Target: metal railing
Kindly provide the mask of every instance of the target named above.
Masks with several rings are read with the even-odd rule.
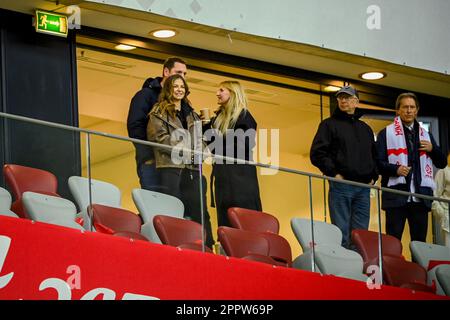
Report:
[[[235,162],[254,166],[308,177],[309,183],[310,212],[311,220],[312,243],[314,244],[313,208],[312,201],[313,197],[311,180],[314,178],[365,188],[376,190],[377,196],[378,218],[378,245],[379,257],[382,257],[382,244],[381,237],[382,233],[381,224],[381,216],[380,191],[406,196],[413,196],[425,200],[445,202],[449,205],[450,212],[450,199],[442,198],[392,189],[379,186],[350,181],[294,169],[251,161],[216,155],[214,155],[209,152],[187,149],[182,149],[178,148],[176,149],[185,152],[191,152],[197,156],[205,159],[209,157],[226,162]],[[91,178],[90,165],[90,135],[94,135],[103,137],[113,139],[169,150],[175,149],[174,147],[160,144],[153,142],[116,135],[93,130],[85,129],[21,116],[0,112],[0,118],[16,120],[74,132],[83,133],[87,135],[86,143],[87,171],[89,182]],[[315,253],[313,244],[312,249],[312,270],[315,271]],[[202,165],[199,166],[200,176],[200,189],[202,186]],[[382,259],[379,259],[379,264],[381,275],[383,270]],[[92,197],[91,190],[89,190],[90,200],[90,207],[92,204]],[[202,207],[202,227],[204,218],[203,206]]]

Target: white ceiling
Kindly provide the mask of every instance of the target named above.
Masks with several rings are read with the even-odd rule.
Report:
[[[161,65],[152,62],[78,47],[77,54],[80,126],[94,130],[126,136],[126,121],[130,100],[148,76],[158,76],[161,72]],[[341,59],[327,50],[318,55],[309,47],[309,53],[302,52],[290,43],[267,41],[258,38],[235,34],[224,36],[223,31],[218,29],[213,32],[208,28],[199,25],[193,26],[176,20],[163,17],[163,21],[186,28],[178,28],[179,34],[171,42],[305,69],[353,78],[352,74],[364,69],[364,65],[351,63]],[[308,155],[311,143],[320,119],[320,95],[254,82],[240,80],[246,88],[250,104],[250,110],[257,120],[259,129],[280,129],[280,151],[287,154]],[[81,24],[148,38],[147,32],[165,24],[160,23],[161,18],[153,15],[91,4],[81,3]],[[211,73],[189,70],[187,79],[191,89],[190,99],[197,110],[207,107],[212,109],[216,107],[215,92],[219,83],[227,78]],[[230,66],[220,66],[205,62],[200,66],[213,70],[219,67],[223,70],[235,74],[245,74],[257,78],[318,90],[319,84],[298,79],[288,79],[277,76]],[[96,154],[95,161],[100,162],[133,152],[132,144],[122,144],[120,148],[103,138],[92,141]],[[54,1],[45,1],[31,0],[22,1],[2,0],[0,7],[32,14],[34,8],[64,12],[64,5],[56,5]],[[418,87],[429,94],[428,85],[440,92],[448,83],[423,78],[416,82],[411,75],[403,74],[397,79],[408,79],[394,84],[398,85]],[[389,73],[389,77],[379,83],[393,85],[397,78]],[[329,103],[326,96],[323,100],[325,118],[329,113]],[[368,120],[376,132],[384,123],[378,125],[377,121]],[[367,65],[374,62],[367,59]],[[450,90],[444,92],[450,96]],[[139,47],[139,43],[132,43]]]
[[[74,0],[63,0],[57,5],[55,0],[2,0],[0,7],[32,14],[34,8],[64,12],[66,8],[62,3],[78,3],[81,8],[81,25],[89,26],[147,38],[151,38],[147,32],[160,27],[168,27],[175,28],[179,31],[178,35],[167,42],[190,46],[254,59],[328,74],[349,79],[357,79],[360,73],[373,69],[381,70],[389,75],[385,78],[376,82],[378,84],[450,98],[450,76],[437,73],[384,62],[360,56],[354,56],[334,51],[281,40],[258,37],[205,26],[144,12],[140,12],[121,8]]]

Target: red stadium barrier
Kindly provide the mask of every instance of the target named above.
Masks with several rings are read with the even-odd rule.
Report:
[[[183,300],[198,299],[230,300],[237,299],[267,300],[290,299],[438,299],[443,298],[431,294],[415,292],[405,289],[383,286],[379,289],[369,289],[365,283],[331,276],[326,276],[304,271],[280,267],[188,250],[180,250],[176,248],[97,233],[87,232],[21,219],[0,216],[0,299],[145,299],[179,299]]]

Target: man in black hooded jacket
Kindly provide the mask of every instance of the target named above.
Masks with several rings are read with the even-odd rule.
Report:
[[[170,57],[164,62],[163,66],[162,77],[148,78],[144,83],[142,89],[135,94],[131,101],[130,107],[127,120],[128,137],[147,141],[147,133],[148,115],[157,101],[165,79],[174,74],[179,74],[185,77],[187,72],[187,68],[186,64],[181,58],[175,57]],[[161,191],[159,187],[159,178],[156,169],[153,151],[151,147],[140,144],[134,144],[136,151],[136,162],[137,172],[140,182],[141,188],[154,191]]]
[[[350,86],[345,86],[336,93],[338,106],[332,116],[321,122],[312,144],[310,152],[310,157],[312,164],[319,168],[324,175],[331,177],[363,183],[374,183],[378,178],[375,159],[376,153],[374,135],[370,127],[359,119],[361,115],[356,107],[359,101],[358,91]],[[328,198],[331,221],[343,232],[342,245],[347,248],[355,248],[351,244],[351,233],[353,229],[368,229],[370,217],[370,189],[330,181]]]

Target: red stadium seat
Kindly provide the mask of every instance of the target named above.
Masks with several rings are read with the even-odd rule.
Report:
[[[278,234],[279,230],[279,220],[274,216],[264,212],[241,208],[233,207],[228,209],[228,215],[231,225],[235,228],[248,231],[259,232],[269,243],[269,256],[281,265],[290,267],[292,264],[292,255],[291,248],[287,240]]]
[[[249,231],[264,232],[271,232],[277,234],[279,233],[279,223],[278,219],[274,216],[270,214],[264,212],[236,207],[233,207],[228,209],[227,213],[231,226],[235,228]]]
[[[379,233],[362,229],[356,229],[352,231],[352,241],[361,255],[363,259],[364,263],[364,272],[366,272],[368,266],[373,265],[379,265],[379,259],[378,234]],[[388,255],[394,257],[402,258],[402,243],[396,238],[390,235],[382,234],[382,255]]]
[[[383,257],[383,277],[386,284],[394,286],[435,293],[435,287],[429,286],[427,284],[427,271],[420,265],[412,262],[406,261],[402,258],[385,255]]]
[[[269,245],[269,241],[265,238],[261,232],[255,232],[227,227],[218,227],[218,238],[225,252],[229,256],[239,258],[267,263],[274,265],[284,265],[276,261],[269,256],[270,249]]]
[[[15,200],[10,209],[22,218],[29,218],[25,211],[22,201],[22,196],[24,192],[29,191],[42,194],[60,197],[57,193],[57,180],[54,174],[47,171],[30,167],[12,164],[4,164],[3,171],[6,183],[13,194]]]
[[[203,251],[202,240],[202,225],[196,222],[176,217],[162,215],[156,215],[153,219],[153,224],[157,234],[163,244],[178,247],[184,249]],[[205,251],[212,252],[211,249],[205,246]]]
[[[127,232],[128,234],[133,233],[140,234],[141,226],[141,220],[139,216],[130,211],[124,209],[112,207],[107,206],[98,204],[92,204],[93,223],[95,228],[98,232],[110,234],[115,234],[119,232]],[[140,236],[136,236],[136,238],[141,238]]]

